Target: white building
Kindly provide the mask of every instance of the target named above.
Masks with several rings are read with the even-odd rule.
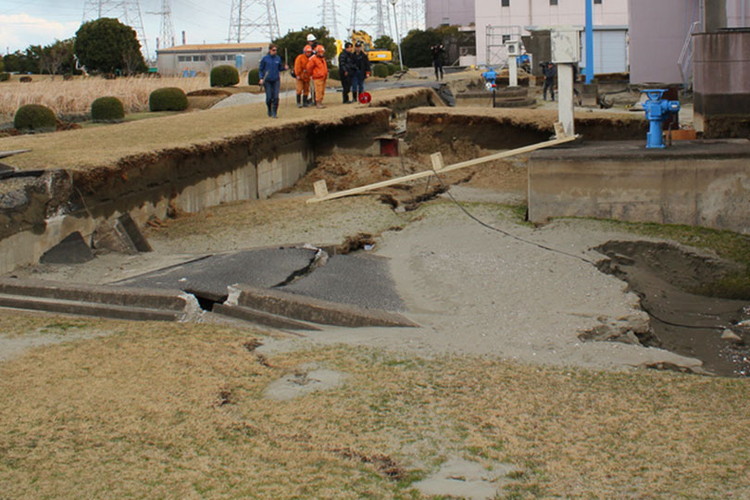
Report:
[[[213,67],[221,65],[231,65],[236,67],[241,73],[258,67],[260,60],[267,51],[268,43],[234,43],[226,44],[183,45],[157,50],[157,66],[159,74],[166,76],[175,76],[199,73],[209,74]]]
[[[585,0],[475,0],[477,55],[478,64],[502,65],[507,57],[503,45],[504,41],[530,34],[530,30],[556,26],[585,26]],[[628,72],[628,0],[594,0],[593,10],[594,38],[594,72],[598,74]],[[585,37],[581,36],[583,49],[581,69],[585,62]]]

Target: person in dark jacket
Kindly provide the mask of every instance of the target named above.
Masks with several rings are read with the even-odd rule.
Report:
[[[435,74],[436,80],[442,80],[444,74],[443,69],[445,50],[442,44],[430,46],[430,48]]]
[[[355,68],[352,62],[352,56],[354,49],[352,42],[345,42],[344,49],[339,56],[338,62],[339,68],[339,73],[342,86],[343,96],[343,103],[346,104],[354,101],[349,101],[349,93],[351,90],[352,80],[352,76],[355,70]]]
[[[266,101],[269,117],[276,118],[279,104],[279,97],[281,78],[281,74],[286,68],[281,58],[277,55],[278,47],[274,44],[270,44],[268,53],[261,59],[259,67],[259,77],[260,75],[259,85],[264,87],[266,95]]]
[[[544,66],[542,70],[544,78],[543,91],[543,99],[547,101],[547,92],[549,89],[551,100],[555,102],[554,86],[555,80],[557,73],[557,68],[552,62],[548,62]]]
[[[352,80],[352,93],[354,102],[357,102],[359,95],[364,92],[364,82],[366,78],[370,76],[371,68],[370,62],[367,54],[364,50],[362,41],[356,42],[354,51],[351,55],[351,61],[353,69]]]

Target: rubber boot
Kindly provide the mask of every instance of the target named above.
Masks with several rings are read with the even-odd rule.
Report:
[[[309,107],[309,99],[307,95],[303,96],[303,107]]]
[[[358,94],[357,92],[353,92],[352,94],[353,98],[352,102],[357,103],[358,101]]]
[[[296,99],[297,107],[299,108],[303,107],[302,98],[303,96],[299,94],[297,96],[296,94]]]
[[[279,103],[274,103],[272,106],[272,112],[271,117],[273,118],[277,118],[278,104]]]
[[[350,102],[349,99],[349,94],[347,93],[343,93],[343,103],[346,104]]]
[[[269,102],[269,104],[267,104],[267,111],[268,117],[272,117],[272,106]]]

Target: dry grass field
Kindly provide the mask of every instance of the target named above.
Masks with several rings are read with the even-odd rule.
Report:
[[[19,107],[26,104],[41,104],[49,107],[58,115],[76,115],[89,113],[92,101],[99,97],[115,96],[123,102],[126,112],[139,112],[148,110],[148,99],[151,92],[161,87],[179,87],[188,92],[209,87],[208,77],[184,78],[164,78],[142,77],[118,78],[110,81],[99,77],[78,78],[68,81],[59,76],[55,78],[33,75],[31,83],[21,83],[17,81],[0,82],[0,121],[10,121]]]
[[[522,365],[476,357],[454,356],[428,360],[369,348],[331,347],[262,356],[255,347],[266,340],[259,331],[209,324],[133,323],[6,312],[0,316],[0,333],[15,338],[54,334],[64,337],[89,333],[98,337],[38,348],[0,365],[0,490],[6,498],[421,498],[410,484],[428,475],[450,456],[459,456],[487,467],[499,462],[511,463],[520,469],[497,498],[747,498],[750,493],[750,418],[745,410],[750,391],[747,380],[710,378],[660,372],[616,373]],[[268,384],[311,363],[345,374],[345,385],[286,401],[263,399]]]

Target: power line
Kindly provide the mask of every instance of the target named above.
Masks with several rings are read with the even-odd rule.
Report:
[[[119,19],[122,23],[131,27],[135,30],[139,41],[141,43],[142,51],[148,61],[149,55],[148,45],[142,18],[139,0],[85,0],[83,12],[82,22],[99,19],[103,17],[110,17]]]

